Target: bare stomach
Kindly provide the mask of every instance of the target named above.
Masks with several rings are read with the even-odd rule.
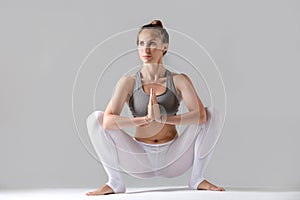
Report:
[[[152,122],[152,123],[148,125],[142,126],[137,127],[136,130],[135,139],[142,142],[150,144],[159,144],[168,142],[172,140],[176,137],[178,136],[177,131],[175,125],[171,125],[161,124],[156,122]]]

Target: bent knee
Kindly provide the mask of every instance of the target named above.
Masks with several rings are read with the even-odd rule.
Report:
[[[217,124],[221,122],[221,115],[219,111],[215,108],[211,106],[207,106],[209,107],[206,107],[207,118],[207,122],[210,123],[212,123]]]
[[[91,113],[87,118],[86,123],[88,127],[97,125],[100,126],[98,125],[102,126],[103,122],[103,118],[104,112],[102,111],[95,111]]]

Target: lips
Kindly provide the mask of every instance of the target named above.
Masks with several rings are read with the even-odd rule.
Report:
[[[145,55],[141,57],[145,58],[150,58],[152,56],[148,55]]]

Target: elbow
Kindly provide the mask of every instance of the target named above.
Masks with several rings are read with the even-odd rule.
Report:
[[[199,124],[205,124],[207,122],[206,118],[202,118],[202,116],[199,121]]]
[[[112,129],[110,119],[109,120],[110,117],[106,115],[104,115],[103,120],[103,124],[102,125],[104,130],[111,130]]]
[[[110,124],[112,123],[107,122],[109,123],[103,123],[103,130],[114,130],[117,128],[113,128],[115,127]]]
[[[199,124],[205,124],[207,121],[207,116],[206,111],[204,108],[202,112],[200,112],[200,117]]]
[[[116,125],[114,121],[114,117],[106,115],[104,115],[103,120],[103,129],[106,130],[115,130],[119,129],[117,125]]]
[[[109,123],[103,123],[103,130],[114,130],[115,128]]]
[[[103,130],[110,130],[109,125],[104,123],[103,124]]]

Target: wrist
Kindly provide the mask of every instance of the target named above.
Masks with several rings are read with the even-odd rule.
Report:
[[[164,114],[162,115],[160,115],[159,122],[159,123],[163,124],[167,124],[167,120],[168,116]]]
[[[144,121],[145,123],[149,123],[153,121],[152,120],[150,117],[146,116],[144,116]]]
[[[153,110],[154,118],[156,122],[161,123],[162,122],[162,118],[160,110],[159,104],[155,103],[157,104],[153,104]]]

